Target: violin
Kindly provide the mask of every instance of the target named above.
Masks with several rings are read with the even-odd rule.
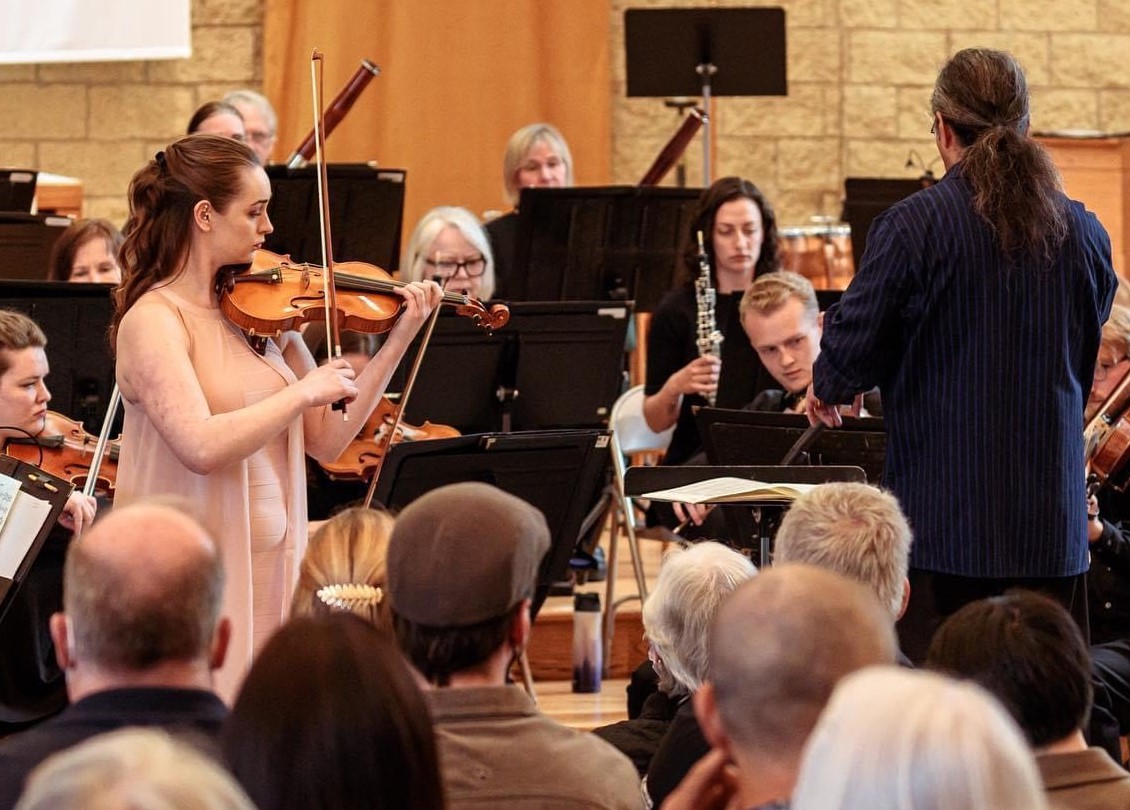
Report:
[[[1084,432],[1085,455],[1087,462],[1088,486],[1091,494],[1104,486],[1123,471],[1130,462],[1130,420],[1127,415],[1130,404],[1130,365],[1123,360],[1107,374],[1120,376],[1108,380],[1114,386],[1095,414],[1088,420]],[[1121,486],[1113,487],[1119,491],[1125,490],[1125,481]]]
[[[81,423],[56,412],[48,411],[44,428],[36,438],[20,436],[8,439],[2,451],[8,455],[39,467],[49,473],[70,482],[80,489],[85,487],[94,460],[98,437],[86,433]],[[113,500],[115,485],[120,439],[108,443],[95,479],[93,495]]]
[[[336,461],[319,465],[333,481],[366,481],[378,467],[390,431],[396,421],[397,406],[385,395],[380,400],[358,435]],[[397,424],[390,443],[458,437],[462,434],[454,427],[425,421],[422,425],[415,426],[402,422]]]
[[[324,267],[294,262],[288,256],[261,249],[255,251],[248,269],[223,268],[217,278],[221,310],[228,319],[252,338],[277,337],[284,331],[298,330],[305,323],[325,320],[326,296],[323,287]],[[389,332],[405,308],[403,300],[395,291],[408,283],[394,279],[383,269],[366,262],[333,262],[335,328],[374,334]],[[472,296],[445,291],[441,302],[453,305],[459,314],[472,318],[475,324],[491,332],[509,321],[509,309],[503,304],[486,305]]]

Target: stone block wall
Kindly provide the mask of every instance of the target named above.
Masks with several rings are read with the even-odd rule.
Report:
[[[0,66],[0,165],[26,167],[80,178],[84,183],[85,215],[106,217],[120,226],[126,217],[126,188],[133,173],[160,148],[181,134],[196,107],[237,87],[258,87],[261,81],[262,0],[193,0],[193,55],[186,60]]]
[[[1084,129],[1130,131],[1130,2],[1123,0],[767,0],[611,0],[614,97],[613,182],[632,183],[638,179],[678,124],[674,112],[664,108],[661,99],[629,99],[624,96],[623,12],[628,8],[775,5],[786,9],[789,96],[715,100],[716,149],[713,175],[741,174],[760,184],[775,204],[782,225],[804,225],[814,216],[840,216],[843,182],[847,176],[916,177],[937,155],[930,132],[929,95],[938,69],[950,53],[971,45],[1004,48],[1016,54],[1026,69],[1032,90],[1034,130]],[[701,183],[701,140],[696,138],[687,153],[688,183]],[[917,155],[914,168],[905,167],[912,151]]]

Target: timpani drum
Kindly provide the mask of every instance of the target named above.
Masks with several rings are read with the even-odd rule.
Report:
[[[850,226],[844,223],[829,222],[815,225],[779,228],[778,243],[782,268],[806,276],[816,289],[846,290],[854,271]]]

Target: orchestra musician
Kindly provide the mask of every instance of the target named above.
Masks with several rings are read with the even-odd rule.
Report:
[[[753,279],[779,269],[775,213],[760,190],[752,182],[733,176],[718,180],[702,193],[686,244],[684,281],[663,299],[651,318],[648,339],[646,394],[643,409],[648,426],[658,433],[675,425],[675,431],[664,459],[664,464],[684,464],[698,449],[700,444],[691,409],[706,404],[705,394],[715,394],[718,407],[743,408],[769,381],[762,379],[762,367],[739,325],[738,306],[744,292]],[[713,323],[724,337],[720,357],[700,356],[697,343],[698,310],[693,279],[700,273],[696,233],[701,230],[716,298]]]
[[[256,154],[263,166],[269,162],[277,140],[278,117],[269,100],[263,95],[253,90],[244,88],[231,91],[224,96],[222,101],[233,106],[237,110],[244,122],[246,141]]]
[[[840,420],[834,406],[877,384],[881,388],[888,438],[883,484],[897,496],[914,529],[910,605],[899,625],[902,650],[914,661],[921,661],[936,626],[965,603],[1019,586],[1042,591],[1068,607],[1086,630],[1085,572],[1088,565],[1081,416],[1115,287],[1109,238],[1095,216],[1064,195],[1052,159],[1029,135],[1029,98],[1023,70],[1009,53],[987,49],[966,49],[955,54],[940,71],[932,96],[933,130],[946,173],[942,181],[896,204],[873,220],[861,266],[839,303],[826,313],[822,345],[807,403],[810,419],[834,426]]]
[[[97,508],[95,499],[75,491],[69,498],[58,525],[45,542],[0,626],[0,736],[47,718],[66,706],[65,682],[55,659],[49,631],[49,617],[62,608],[62,571],[66,550],[72,536],[77,536],[93,521]],[[37,324],[23,314],[0,309],[0,436],[4,441],[28,435],[37,436],[43,431],[51,395],[44,382],[50,370],[45,352],[46,336]]]
[[[54,244],[50,255],[47,279],[53,281],[118,284],[121,280],[121,272],[117,257],[117,253],[122,243],[122,235],[114,225],[105,219],[91,218],[76,221],[66,228]]]
[[[445,289],[470,295],[483,301],[496,296],[495,262],[489,239],[476,216],[465,208],[452,206],[439,206],[430,210],[421,217],[412,234],[402,262],[402,279],[408,281],[435,280]]]
[[[210,101],[198,108],[191,117],[185,134],[211,134],[243,141],[247,140],[245,123],[238,109],[231,104],[223,101]]]
[[[227,573],[224,613],[233,618],[233,636],[227,662],[218,677],[217,691],[230,700],[256,651],[285,617],[307,536],[304,453],[326,462],[336,459],[372,411],[415,332],[440,299],[440,288],[430,280],[396,288],[405,306],[381,348],[357,375],[343,358],[318,366],[295,331],[268,340],[261,356],[222,313],[214,282],[222,266],[248,262],[272,229],[267,213],[270,184],[253,151],[241,141],[199,134],[174,142],[135,174],[129,188],[130,212],[121,254],[124,273],[111,334],[117,350],[116,373],[126,412],[115,499],[124,504],[153,494],[176,493],[206,505],[219,529],[218,539]],[[348,422],[329,406],[342,400],[348,401]]]
[[[523,127],[512,134],[507,144],[503,161],[503,179],[505,198],[513,210],[488,222],[485,226],[497,264],[495,270],[495,295],[502,299],[515,295],[520,288],[519,280],[514,278],[514,266],[518,226],[517,210],[521,189],[529,187],[546,188],[572,187],[574,181],[573,160],[569,147],[559,130],[547,123],[534,123]]]

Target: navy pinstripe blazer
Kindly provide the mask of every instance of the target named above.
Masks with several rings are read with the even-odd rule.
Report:
[[[854,393],[880,386],[889,440],[883,484],[898,497],[915,533],[910,565],[924,570],[975,577],[1053,577],[1075,575],[1087,570],[1082,415],[1097,356],[1101,326],[1108,315],[1116,285],[1108,234],[1079,202],[1069,201],[1069,237],[1051,266],[1030,259],[1008,266],[988,225],[973,211],[970,188],[957,165],[939,183],[896,204],[874,220],[860,268],[840,302],[827,313],[814,378],[816,396],[827,402],[848,402]]]

